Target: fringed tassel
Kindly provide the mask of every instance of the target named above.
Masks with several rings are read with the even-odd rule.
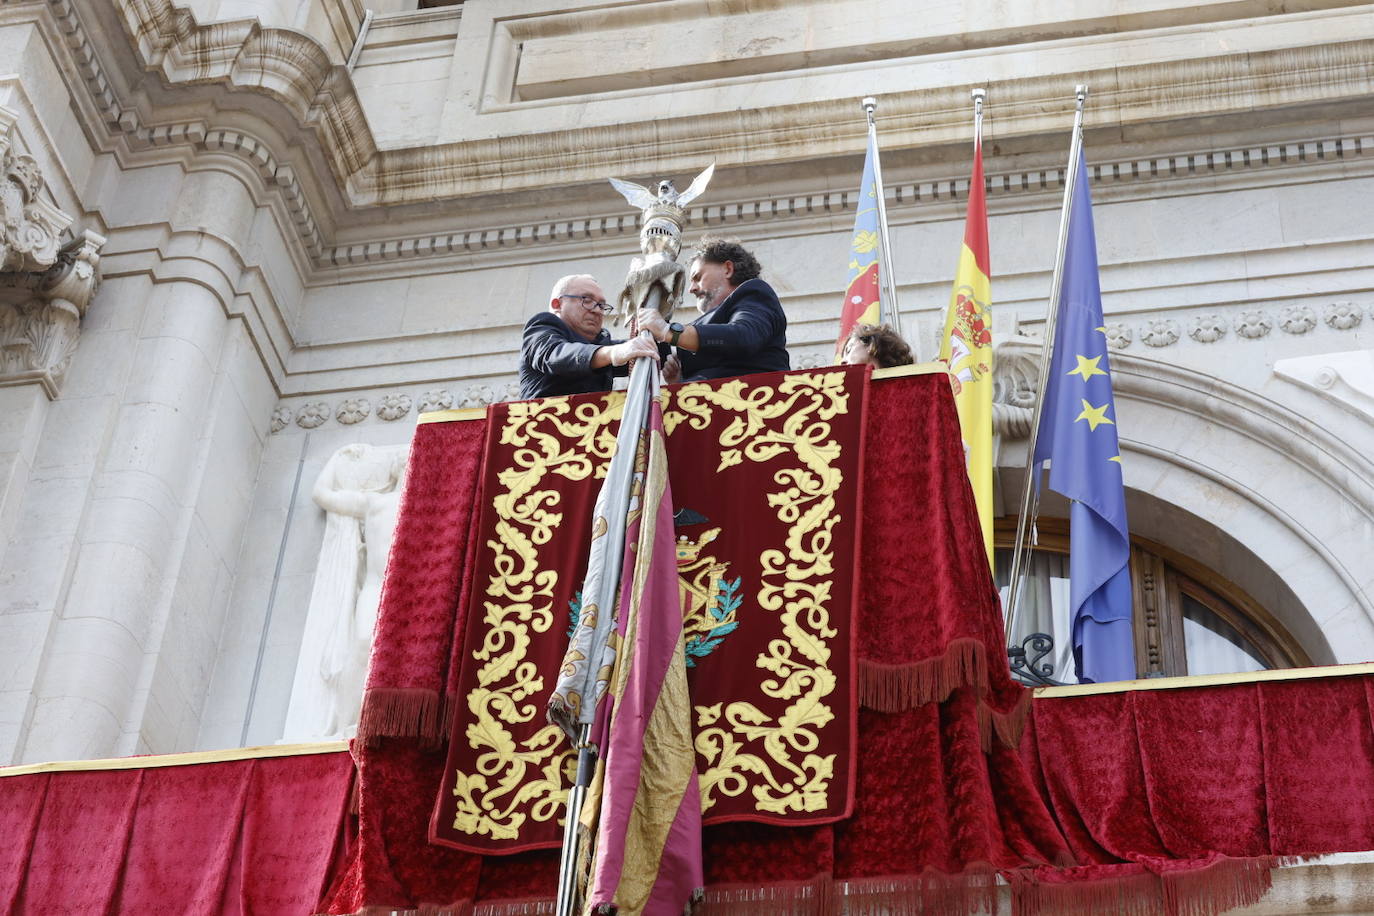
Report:
[[[1013,916],[1162,916],[1162,902],[1158,877],[1151,873],[1136,872],[1107,879],[1049,884],[1012,877]]]
[[[357,737],[366,746],[375,747],[382,738],[416,738],[428,746],[437,746],[447,739],[450,703],[441,697],[437,691],[419,688],[375,688],[365,693]]]
[[[846,916],[971,916],[978,913],[996,912],[998,893],[996,876],[990,868],[973,870],[959,875],[949,875],[933,872],[912,876],[842,880],[819,877],[811,881],[767,886],[708,888],[698,916],[835,916],[842,913]]]
[[[354,916],[474,916],[474,908],[471,901],[462,901],[457,903],[444,905],[421,905],[417,907],[405,908],[396,908],[384,906],[368,906],[359,910]]]
[[[985,699],[990,689],[986,652],[982,643],[974,639],[959,639],[951,642],[943,655],[912,664],[891,666],[860,660],[858,664],[858,689],[860,706],[882,712],[895,713],[946,700],[955,689],[970,687],[978,696],[977,711],[981,745],[985,753],[991,751],[993,734],[1007,747],[1018,748],[1030,710],[1031,691],[1023,691],[1011,709],[1003,713],[988,705]]]
[[[981,694],[986,693],[989,686],[986,652],[981,642],[970,638],[953,640],[941,656],[906,665],[886,665],[862,660],[858,662],[859,703],[864,707],[882,712],[898,712],[945,700],[956,687],[971,686]]]
[[[1224,858],[1202,868],[1188,871],[1166,873],[1161,876],[1166,912],[1170,916],[1213,916],[1224,911],[1258,902],[1272,886],[1272,872],[1277,863],[1270,857],[1252,858]]]
[[[1051,883],[1041,883],[1028,873],[1011,872],[1014,916],[1193,916],[1216,916],[1228,910],[1257,903],[1272,886],[1272,870],[1279,863],[1273,857],[1222,858],[1197,868],[1159,873],[1137,871],[1115,877]]]
[[[1005,713],[993,709],[980,697],[977,702],[976,710],[981,746],[984,753],[991,753],[994,734],[1003,745],[1014,749],[1018,748],[1031,708],[1032,692],[1026,689],[1018,698],[1014,706]]]

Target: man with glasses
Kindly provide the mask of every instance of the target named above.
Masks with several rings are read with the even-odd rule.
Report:
[[[658,359],[658,350],[652,341],[639,337],[626,341],[615,341],[603,327],[605,315],[613,310],[595,279],[589,275],[571,275],[559,279],[552,289],[549,311],[534,315],[524,326],[519,372],[521,397],[525,399],[611,390],[613,376],[627,374],[625,368],[631,359],[641,357]]]

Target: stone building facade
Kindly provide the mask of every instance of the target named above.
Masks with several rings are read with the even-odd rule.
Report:
[[[1067,3],[691,0],[478,0],[417,10],[412,0],[188,0],[5,0],[0,5],[0,255],[0,763],[266,744],[281,739],[324,523],[310,486],[339,446],[405,444],[418,412],[511,398],[520,327],[561,274],[588,271],[614,289],[636,249],[637,219],[604,179],[688,178],[715,161],[709,193],[691,206],[688,240],[709,229],[738,236],[757,251],[787,310],[794,365],[827,363],[836,328],[866,128],[859,97],[876,95],[901,313],[922,358],[934,355],[962,232],[969,168],[972,87],[987,88],[985,143],[999,379],[1000,489],[1008,513],[1020,480],[1077,83],[1090,86],[1085,133],[1133,533],[1204,566],[1258,604],[1308,663],[1346,663],[1374,657],[1374,4],[1101,0]]]

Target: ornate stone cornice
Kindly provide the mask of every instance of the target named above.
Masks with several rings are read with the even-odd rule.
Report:
[[[353,206],[392,205],[596,181],[605,177],[607,148],[614,148],[621,173],[689,171],[711,157],[722,167],[850,155],[862,147],[863,126],[848,98],[729,111],[671,120],[639,119],[621,124],[489,138],[408,149],[380,150],[368,127],[350,77],[313,38],[290,30],[263,28],[252,20],[200,24],[189,10],[176,8],[171,0],[113,0],[144,66],[159,72],[169,84],[217,84],[267,95],[281,103],[299,125],[313,129]],[[1332,100],[1365,98],[1374,88],[1374,39],[1208,56],[1162,63],[1114,66],[1094,72],[1026,78],[989,83],[1002,137],[1063,131],[1065,87],[1081,81],[1093,84],[1093,123],[1114,126]],[[967,86],[957,85],[890,94],[882,99],[885,143],[889,149],[965,142],[968,128]]]
[[[325,201],[304,188],[297,171],[312,168],[313,155],[287,162],[264,136],[306,132],[331,174],[315,176],[336,188],[344,207],[397,206],[601,181],[607,169],[605,149],[614,148],[618,172],[686,173],[713,157],[722,168],[846,156],[863,147],[862,120],[854,117],[852,99],[719,112],[674,120],[638,119],[619,124],[392,150],[378,149],[349,75],[313,38],[291,30],[262,28],[254,19],[204,24],[169,0],[111,0],[139,61],[171,86],[215,87],[260,94],[277,102],[290,122],[255,135],[240,124],[230,127],[204,121],[158,122],[156,109],[136,109],[121,101],[105,76],[73,0],[46,0],[103,118],[135,148],[171,147],[240,157],[281,195],[309,258],[319,267],[338,267],[390,260],[509,250],[634,232],[633,220],[616,213],[534,224],[499,225],[344,245],[326,237],[314,212]],[[1080,80],[1093,84],[1093,125],[1115,129],[1178,118],[1236,116],[1268,108],[1366,98],[1374,89],[1374,39],[1204,57],[991,83],[1000,140],[1064,131],[1064,88]],[[1374,155],[1374,138],[1352,133],[1260,148],[1228,148],[1095,164],[1095,182],[1164,181],[1289,166],[1321,164]],[[966,142],[968,89],[961,85],[891,93],[882,97],[884,145],[889,150]],[[850,209],[849,193],[824,192],[797,197],[751,200],[693,209],[690,219],[699,226],[821,216]],[[992,173],[987,180],[992,197],[1053,192],[1059,187],[1059,168]],[[895,219],[902,209],[962,194],[966,177],[891,186]]]

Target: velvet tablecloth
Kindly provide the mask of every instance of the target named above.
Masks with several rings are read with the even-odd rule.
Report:
[[[174,912],[188,916],[304,916],[314,911],[343,848],[345,816],[355,769],[347,752],[169,765],[164,757],[117,761],[132,768],[61,770],[9,776],[0,771],[0,912],[8,914],[63,914],[69,916]]]

